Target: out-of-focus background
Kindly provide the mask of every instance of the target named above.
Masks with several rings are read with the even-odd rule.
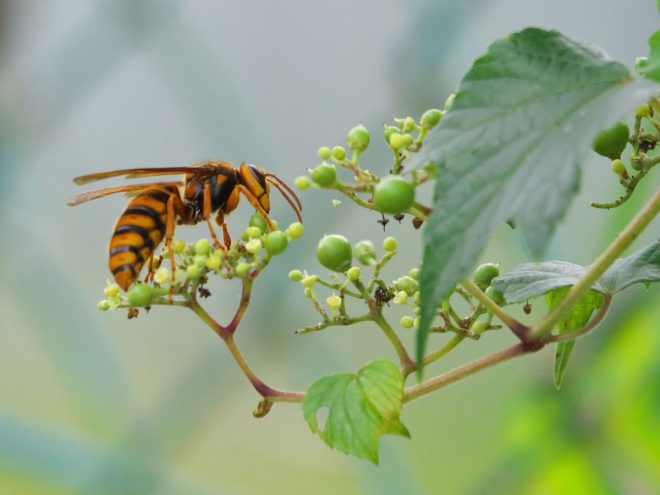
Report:
[[[0,201],[0,494],[226,494],[629,493],[656,493],[660,483],[660,308],[657,289],[632,288],[618,298],[604,326],[578,343],[560,393],[552,386],[552,350],[501,365],[409,405],[401,417],[412,433],[412,440],[384,437],[379,467],[330,450],[308,430],[298,405],[279,404],[261,421],[250,415],[258,399],[217,337],[185,310],[158,307],[130,322],[123,311],[104,313],[95,309],[108,275],[106,245],[125,198],[111,197],[70,209],[64,200],[82,190],[70,182],[74,175],[122,167],[182,165],[209,158],[257,163],[290,182],[316,163],[318,146],[342,144],[347,130],[360,121],[372,131],[372,148],[363,159],[377,174],[386,172],[388,160],[379,129],[394,116],[419,115],[427,108],[440,106],[472,62],[492,40],[529,25],[558,29],[573,38],[595,44],[631,67],[636,56],[647,54],[646,40],[660,23],[652,0],[536,0],[272,2],[136,0],[6,0],[0,3]],[[313,254],[322,233],[341,232],[353,241],[395,235],[404,249],[390,276],[405,274],[420,254],[419,233],[391,222],[385,235],[372,216],[345,203],[333,209],[331,193],[302,193],[307,232],[259,278],[254,299],[237,337],[244,354],[266,381],[282,388],[303,389],[322,374],[351,371],[375,357],[395,357],[375,328],[338,329],[297,337],[292,330],[317,321],[298,287],[285,277],[292,267],[323,273]],[[549,249],[549,257],[588,264],[635,212],[654,185],[642,188],[628,206],[613,212],[589,211],[589,200],[614,198],[618,191],[605,160],[592,156],[585,165],[583,190]],[[484,257],[508,269],[529,259],[516,234],[501,228]],[[428,371],[439,371],[506,345],[513,339],[503,331],[461,348]],[[216,286],[208,309],[222,319],[236,304],[235,285]],[[251,212],[245,203],[230,218],[230,230],[238,236]],[[276,196],[273,210],[282,226],[294,220],[287,204]],[[177,230],[177,235],[192,241],[207,234],[204,226]]]

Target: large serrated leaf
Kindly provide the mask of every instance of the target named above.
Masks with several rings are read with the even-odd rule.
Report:
[[[650,53],[648,58],[639,59],[637,65],[637,70],[639,74],[649,79],[660,82],[660,30],[654,33],[649,39]]]
[[[599,308],[603,301],[603,297],[600,293],[593,291],[588,291],[573,307],[570,313],[563,318],[557,325],[557,333],[562,334],[576,330],[587,324],[593,312]],[[554,373],[554,383],[556,388],[559,389],[561,385],[568,361],[574,346],[576,340],[568,340],[570,341],[559,342],[555,356]],[[549,292],[546,296],[546,300],[549,310],[555,306],[563,299],[570,289],[570,287],[563,287]]]
[[[550,261],[539,263],[527,263],[517,266],[510,272],[492,280],[493,288],[502,293],[508,303],[516,303],[537,297],[558,288],[575,285],[588,269],[570,262],[558,261]],[[647,284],[660,281],[660,239],[627,257],[616,260],[600,279],[592,286],[593,290],[603,293],[615,294],[634,284],[641,283]]]
[[[303,414],[312,431],[316,433],[331,447],[360,458],[366,458],[377,464],[379,439],[382,435],[391,434],[409,437],[410,434],[399,418],[403,399],[403,378],[397,366],[386,360],[376,360],[366,365],[356,374],[339,374],[321,378],[311,385],[305,395],[303,406]],[[317,420],[317,412],[324,407],[328,407],[328,412],[324,427],[320,429]]]
[[[613,91],[631,79],[628,70],[621,64],[607,60],[602,54],[580,45],[557,32],[529,28],[491,44],[486,55],[478,59],[460,84],[453,105],[427,139],[415,165],[419,167],[430,165],[437,170],[433,213],[426,224],[424,258],[421,277],[422,309],[417,341],[417,358],[421,358],[437,302],[448,296],[457,282],[469,274],[493,230],[505,220],[510,219],[522,230],[533,253],[540,255],[557,223],[563,216],[578,187],[580,157],[589,150],[589,144],[605,113],[619,112],[624,97]]]

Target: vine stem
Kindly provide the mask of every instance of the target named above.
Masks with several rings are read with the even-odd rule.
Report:
[[[232,334],[224,340],[232,356],[250,382],[258,393],[271,402],[302,402],[304,396],[303,392],[279,390],[266,385],[254,372],[250,367],[240,351],[233,338]]]
[[[441,375],[431,378],[416,385],[408,387],[404,390],[404,396],[403,401],[408,402],[436,390],[476,373],[482,370],[521,355],[537,351],[543,346],[541,345],[532,345],[521,342],[510,347],[483,357],[453,369]]]
[[[468,279],[464,279],[461,284],[466,290],[470,294],[474,297],[489,311],[499,318],[506,326],[510,328],[515,335],[522,341],[528,341],[530,328],[521,323],[507,313],[483,292],[478,286]]]
[[[650,172],[651,169],[660,162],[660,156],[656,156],[655,158],[649,159],[647,165],[632,178],[626,187],[626,192],[616,200],[608,203],[591,202],[591,206],[595,208],[604,209],[610,209],[615,208],[626,202],[632,195],[641,179]]]
[[[262,381],[251,368],[240,351],[233,337],[233,333],[241,318],[249,302],[250,291],[252,284],[246,281],[239,306],[230,324],[226,327],[220,324],[208,314],[208,312],[193,298],[189,304],[190,309],[220,337],[226,345],[232,356],[243,372],[255,389],[264,399],[270,403],[275,402],[302,402],[304,396],[303,392],[281,390],[269,386]]]
[[[542,341],[548,338],[553,328],[571,309],[577,302],[605,272],[612,264],[630,245],[660,212],[660,188],[654,195],[610,245],[595,261],[578,282],[571,289],[563,299],[538,323],[529,330],[529,341]]]
[[[379,326],[390,342],[398,355],[403,372],[404,375],[408,374],[416,369],[415,361],[410,357],[405,347],[392,327],[382,315],[379,310],[373,318],[373,321]]]
[[[441,358],[447,354],[465,339],[465,335],[461,334],[457,334],[444,345],[437,350],[428,354],[429,355],[425,356],[423,362],[425,366]]]

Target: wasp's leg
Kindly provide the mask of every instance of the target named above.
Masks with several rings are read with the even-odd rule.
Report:
[[[174,284],[173,282],[176,276],[176,265],[173,250],[171,246],[176,224],[176,215],[175,210],[181,207],[181,201],[179,197],[175,195],[171,195],[167,202],[167,217],[164,242],[170,261],[172,282],[170,283],[170,287],[168,297],[171,301],[173,297],[174,289]],[[162,260],[162,256],[161,254],[158,265],[159,265]]]
[[[144,279],[144,283],[148,283],[151,279],[152,281],[155,271],[155,270],[159,268],[162,261],[162,255],[160,255],[154,266],[154,251],[152,251],[147,262],[147,273]]]
[[[221,249],[223,247],[218,238],[214,228],[211,221],[211,191],[209,182],[205,182],[204,186],[203,195],[203,217],[206,221],[210,234],[212,238],[214,247]]]
[[[274,225],[268,214],[268,213],[260,203],[258,198],[247,188],[240,184],[236,186],[235,190],[243,194],[254,208],[262,215],[267,222],[271,230],[274,230]]]
[[[225,250],[225,251],[231,247],[231,243],[232,241],[226,224],[224,218],[224,213],[219,210],[215,217],[215,221],[217,225],[221,228],[223,232],[223,236],[224,246],[221,245],[221,249]]]

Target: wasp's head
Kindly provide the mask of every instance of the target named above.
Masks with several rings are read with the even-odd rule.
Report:
[[[270,210],[270,185],[272,184],[282,195],[291,206],[297,216],[298,220],[302,222],[302,218],[301,214],[302,206],[299,199],[293,190],[285,183],[274,174],[268,173],[256,166],[251,164],[242,163],[239,169],[240,182],[263,209],[267,214]]]

